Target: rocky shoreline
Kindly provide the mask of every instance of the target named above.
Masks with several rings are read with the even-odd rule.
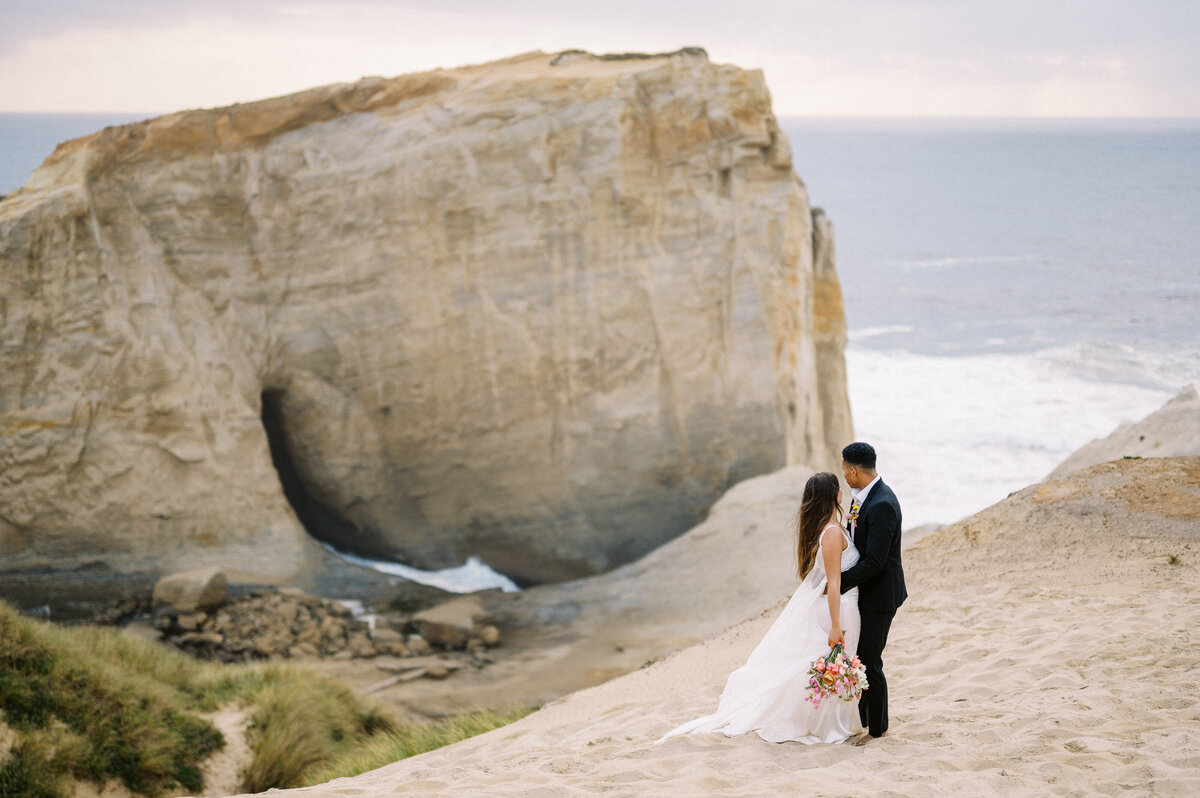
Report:
[[[157,582],[154,593],[115,603],[93,620],[98,624],[118,626],[128,633],[168,645],[198,658],[234,664],[275,658],[301,661],[367,659],[378,657],[411,658],[435,654],[457,656],[480,668],[495,661],[486,653],[501,644],[501,632],[477,595],[467,595],[427,609],[399,600],[378,612],[356,616],[352,605],[309,594],[295,588],[259,588],[237,597],[227,597],[224,574],[218,571],[171,575]],[[163,599],[164,585],[178,588],[168,599]],[[435,670],[430,675],[435,678],[446,675]]]

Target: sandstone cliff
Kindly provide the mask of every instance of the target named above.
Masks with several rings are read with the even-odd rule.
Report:
[[[264,102],[173,114],[62,144],[25,186],[0,204],[0,570],[71,568],[97,560],[123,572],[221,566],[236,580],[285,581],[310,573],[316,552],[304,529],[344,547],[436,568],[458,563],[471,553],[520,580],[555,580],[601,571],[637,557],[692,526],[730,484],[793,463],[832,467],[851,432],[841,352],[845,333],[827,219],[814,218],[759,73],[710,63],[701,50],[621,59],[534,53],[486,65],[325,87]]]

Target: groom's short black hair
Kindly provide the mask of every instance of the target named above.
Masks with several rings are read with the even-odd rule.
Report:
[[[864,442],[855,442],[846,446],[842,451],[842,457],[845,462],[853,466],[866,469],[874,470],[876,466],[876,453],[872,446]]]

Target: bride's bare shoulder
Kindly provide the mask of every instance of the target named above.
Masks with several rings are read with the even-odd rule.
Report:
[[[828,541],[833,541],[833,544],[844,550],[846,546],[846,542],[840,525],[832,522],[823,527],[819,540],[823,547]],[[831,531],[835,533],[831,535]]]

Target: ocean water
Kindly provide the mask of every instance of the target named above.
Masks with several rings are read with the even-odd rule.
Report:
[[[812,204],[823,207],[834,222],[838,269],[843,288],[850,339],[847,350],[849,392],[857,436],[877,446],[880,471],[899,494],[907,526],[959,520],[1040,479],[1081,445],[1154,411],[1187,384],[1200,382],[1200,120],[821,120],[781,119]]]
[[[880,470],[901,499],[907,526],[961,519],[1040,479],[1082,444],[1155,410],[1188,383],[1200,383],[1200,120],[881,120],[784,118],[780,120],[813,204],[824,208],[834,222],[839,273],[844,293],[850,338],[847,353],[850,397],[857,435],[878,448]],[[128,115],[0,115],[0,195],[18,187],[58,141],[139,117]],[[505,579],[475,559],[456,570],[429,575],[391,563],[372,564],[383,571],[464,591],[505,584]]]

